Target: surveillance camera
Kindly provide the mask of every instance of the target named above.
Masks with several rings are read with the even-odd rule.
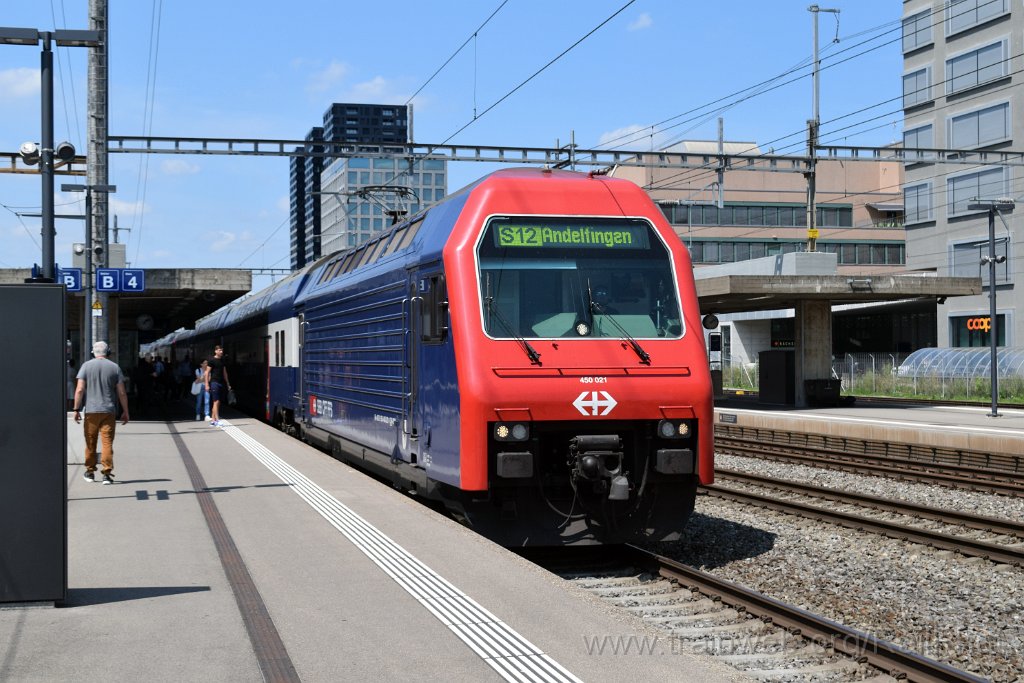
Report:
[[[64,141],[57,145],[54,151],[55,156],[59,159],[65,162],[73,160],[76,154],[76,151],[74,147],[70,142]]]
[[[33,142],[24,142],[19,149],[19,154],[25,164],[30,165],[34,165],[39,162],[40,154],[39,148],[37,144]]]
[[[80,243],[74,243],[72,248],[75,255],[80,255],[84,254],[86,249],[84,244]]]

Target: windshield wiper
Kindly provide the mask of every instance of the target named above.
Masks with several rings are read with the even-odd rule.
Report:
[[[587,291],[590,312],[603,315],[618,331],[622,337],[630,346],[637,355],[642,363],[650,365],[651,363],[649,354],[643,349],[633,336],[629,334],[621,324],[615,319],[613,315],[604,310],[602,306],[593,300],[591,290],[588,284]]]
[[[534,349],[525,339],[514,331],[511,324],[500,311],[495,304],[493,296],[487,296],[485,299],[486,310],[493,315],[507,334],[515,340],[527,355],[532,364],[541,365],[540,359],[541,354]]]

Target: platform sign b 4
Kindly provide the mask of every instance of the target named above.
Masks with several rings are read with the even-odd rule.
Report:
[[[122,269],[121,273],[121,291],[126,292],[141,292],[145,290],[145,271],[141,269]]]
[[[141,269],[97,268],[95,279],[95,288],[97,292],[106,292],[110,293],[117,292],[137,293],[145,291],[145,271]]]
[[[118,292],[121,288],[121,273],[120,269],[103,268],[97,268],[95,278],[95,288],[97,292]]]
[[[78,292],[82,290],[82,269],[78,268],[68,268],[64,269],[60,269],[58,275],[59,282],[63,284],[68,292]]]

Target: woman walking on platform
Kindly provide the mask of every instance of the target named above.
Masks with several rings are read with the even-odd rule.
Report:
[[[208,361],[204,359],[195,371],[194,387],[198,386],[198,393],[195,394],[196,398],[196,421],[204,420],[204,416],[207,421],[211,420],[210,407],[210,395],[206,383],[206,374],[208,366]]]

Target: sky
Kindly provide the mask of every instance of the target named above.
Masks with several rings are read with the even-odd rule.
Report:
[[[813,16],[806,0],[729,0],[715,4],[669,0],[392,0],[386,4],[348,0],[224,0],[109,0],[110,135],[302,140],[334,101],[414,105],[413,138],[417,143],[554,147],[574,140],[582,148],[647,150],[682,140],[714,140],[722,116],[726,140],[750,142],[784,155],[803,153],[807,120],[812,117]],[[136,268],[288,268],[289,163],[288,158],[110,153],[111,215],[116,214],[130,265]],[[894,0],[838,0],[821,8],[841,11],[819,14],[821,140],[824,144],[882,146],[902,138],[900,19],[903,4]],[[15,152],[24,141],[40,141],[40,47],[0,45],[0,151]],[[40,219],[18,214],[40,212],[41,182],[39,176],[0,173],[0,268],[28,267],[41,260]],[[86,48],[60,47],[54,57],[54,137],[86,150]],[[3,0],[0,26],[45,29],[88,29],[88,0]],[[84,241],[84,222],[64,218],[56,222],[56,260],[69,265],[73,243]],[[486,163],[449,163],[449,192],[497,168]],[[57,175],[55,213],[83,213],[82,194],[61,193],[60,183],[85,183],[84,178]],[[273,275],[254,275],[254,289],[271,283]]]

